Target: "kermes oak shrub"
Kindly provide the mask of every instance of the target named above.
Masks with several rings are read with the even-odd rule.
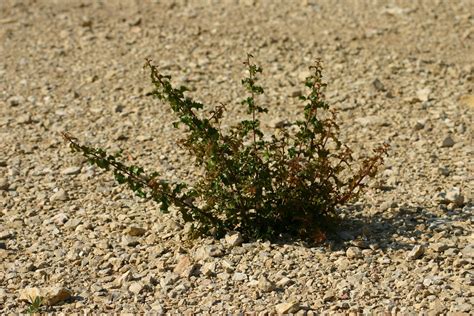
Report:
[[[187,87],[173,87],[170,76],[162,74],[157,67],[147,60],[145,66],[149,71],[154,88],[152,95],[170,106],[178,118],[173,124],[176,128],[183,123],[186,127],[186,133],[180,144],[196,157],[196,164],[205,170],[203,177],[192,186],[185,183],[174,183],[161,178],[159,173],[146,173],[143,168],[133,165],[129,166],[120,161],[120,154],[108,154],[105,150],[81,145],[71,135],[63,134],[72,149],[82,153],[89,162],[107,170],[112,169],[118,184],[126,183],[138,196],[158,202],[163,212],[167,212],[170,205],[177,207],[185,222],[191,222],[193,235],[211,235],[218,238],[231,231],[239,231],[247,239],[263,238],[274,239],[286,233],[304,239],[322,240],[326,231],[334,228],[338,218],[337,208],[360,194],[364,179],[375,175],[387,150],[386,144],[376,148],[373,155],[360,161],[353,161],[351,150],[339,141],[334,111],[330,110],[324,95],[325,84],[322,80],[322,66],[319,59],[310,68],[312,74],[304,81],[309,93],[299,98],[304,104],[304,112],[301,119],[288,124],[269,138],[265,138],[260,128],[259,115],[269,110],[257,104],[256,96],[265,92],[258,84],[258,77],[262,72],[261,68],[252,63],[252,56],[248,55],[245,63],[249,75],[241,81],[248,94],[240,103],[247,108],[248,118],[234,126],[226,134],[220,127],[220,122],[225,112],[225,106],[217,106],[207,118],[203,113],[204,105],[186,96]]]

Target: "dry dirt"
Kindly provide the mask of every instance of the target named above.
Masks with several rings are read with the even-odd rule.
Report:
[[[388,1],[246,0],[146,1],[0,0],[0,313],[17,314],[29,306],[21,296],[45,296],[43,311],[69,313],[73,312],[196,313],[204,314],[254,312],[260,315],[279,313],[315,314],[323,312],[368,313],[473,313],[472,231],[474,172],[472,115],[474,110],[474,14],[474,1]],[[249,52],[264,69],[262,83],[267,93],[262,100],[271,111],[263,120],[265,129],[271,132],[276,122],[300,116],[302,106],[294,96],[304,92],[302,81],[314,59],[320,57],[324,62],[328,101],[338,110],[342,137],[359,155],[385,141],[392,146],[384,167],[358,202],[344,209],[350,227],[326,246],[310,247],[300,243],[271,243],[259,241],[231,246],[224,240],[203,239],[193,244],[185,243],[184,227],[176,214],[161,215],[156,204],[143,201],[113,182],[112,176],[88,165],[79,155],[71,153],[59,134],[66,130],[84,142],[112,150],[123,147],[134,162],[162,172],[171,179],[191,179],[194,172],[184,151],[174,144],[179,132],[170,127],[173,117],[169,108],[146,95],[152,89],[147,74],[142,68],[145,58],[150,58],[178,82],[193,88],[192,96],[213,107],[223,101],[229,109],[228,123],[244,117],[246,112],[238,102],[245,96],[239,80],[244,76],[242,61]]]

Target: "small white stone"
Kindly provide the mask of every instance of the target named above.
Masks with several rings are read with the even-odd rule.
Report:
[[[227,244],[231,247],[239,246],[243,243],[243,239],[241,233],[239,232],[233,232],[235,233],[228,234],[225,236],[225,240]]]
[[[213,262],[207,262],[201,267],[201,271],[204,275],[209,277],[210,276],[214,275],[216,271],[216,264]]]
[[[69,217],[64,213],[59,213],[56,215],[51,219],[56,225],[61,226],[69,220]]]
[[[417,97],[421,102],[425,102],[429,100],[430,99],[431,89],[427,88],[425,88],[417,91]]]
[[[50,198],[50,200],[51,202],[56,201],[65,201],[69,200],[69,198],[67,192],[63,189],[59,189],[58,191],[53,194]]]
[[[232,278],[232,280],[237,281],[247,281],[248,277],[247,274],[238,272],[234,273],[234,274]]]
[[[63,169],[61,173],[64,175],[72,175],[79,174],[81,171],[81,167],[79,166],[73,166]]]
[[[284,287],[291,283],[293,281],[290,278],[286,277],[282,277],[277,283],[276,285],[279,287]]]
[[[135,294],[139,294],[143,291],[144,287],[144,285],[140,282],[132,282],[129,287],[128,290],[133,293]]]
[[[281,315],[283,314],[296,313],[300,308],[299,303],[295,302],[288,302],[286,303],[281,303],[275,306],[275,309],[277,313]]]
[[[346,252],[346,256],[351,259],[354,258],[362,258],[362,254],[361,250],[357,247],[349,247]]]
[[[414,260],[418,259],[423,255],[425,250],[423,246],[421,245],[416,245],[407,255],[407,260]]]
[[[461,250],[462,257],[465,258],[474,258],[474,246],[473,244],[469,244]]]
[[[221,257],[224,253],[221,247],[213,245],[207,245],[205,246],[199,247],[196,251],[194,257],[194,259],[198,261],[203,260],[205,260],[211,257]]]
[[[453,187],[451,190],[446,193],[445,199],[450,203],[454,203],[456,207],[457,206],[461,206],[464,205],[464,197],[461,193],[461,192],[460,188],[456,187]]]
[[[258,288],[263,292],[270,292],[274,290],[275,288],[275,284],[266,278],[265,276],[261,275],[258,280]]]

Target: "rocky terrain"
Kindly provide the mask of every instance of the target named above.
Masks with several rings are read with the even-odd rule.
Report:
[[[357,1],[211,0],[181,1],[1,0],[0,7],[0,314],[7,315],[26,311],[29,296],[44,296],[42,310],[66,314],[88,312],[234,314],[241,313],[310,315],[327,313],[456,314],[473,314],[473,216],[474,156],[472,119],[474,108],[474,1]],[[126,148],[128,160],[161,172],[171,179],[192,179],[197,174],[184,151],[174,144],[180,133],[172,128],[173,116],[169,108],[146,95],[152,89],[147,72],[141,67],[148,56],[178,83],[193,87],[192,96],[213,107],[221,102],[229,109],[227,125],[246,114],[239,102],[245,96],[239,80],[245,75],[242,61],[249,52],[264,69],[262,82],[267,94],[260,101],[270,106],[270,113],[262,119],[269,133],[279,122],[299,116],[303,105],[295,97],[305,92],[302,83],[313,60],[319,57],[324,61],[328,101],[339,110],[341,137],[359,156],[386,141],[391,147],[385,166],[359,201],[342,209],[346,224],[337,236],[320,247],[291,241],[243,243],[237,234],[219,240],[186,241],[186,227],[175,213],[160,215],[158,205],[141,200],[113,181],[113,176],[88,165],[81,156],[71,152],[59,133],[66,131],[89,144],[110,149]]]

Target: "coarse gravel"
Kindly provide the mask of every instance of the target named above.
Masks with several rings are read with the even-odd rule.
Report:
[[[236,314],[240,313],[313,315],[322,313],[375,314],[473,314],[473,219],[474,155],[473,140],[474,82],[474,0],[428,1],[207,0],[183,1],[1,0],[0,11],[0,314],[11,315],[26,311],[28,296],[45,296],[43,310],[68,315],[72,313]],[[295,241],[268,242],[262,241],[244,242],[237,234],[218,240],[204,238],[193,242],[186,239],[187,227],[175,213],[161,214],[158,205],[140,199],[113,181],[113,176],[87,164],[80,155],[72,153],[59,134],[67,131],[85,143],[113,150],[124,148],[127,160],[161,172],[169,179],[192,179],[198,175],[185,151],[175,144],[181,132],[172,128],[173,115],[170,109],[147,95],[152,89],[147,72],[143,70],[144,58],[150,58],[165,72],[172,75],[175,83],[189,86],[192,97],[209,105],[225,104],[229,112],[224,124],[231,124],[247,115],[239,102],[245,95],[240,83],[245,71],[242,61],[249,52],[264,69],[261,82],[267,92],[259,101],[271,109],[262,119],[264,129],[271,134],[276,126],[301,115],[302,105],[296,96],[305,92],[302,82],[315,58],[323,59],[328,101],[338,111],[342,139],[360,156],[384,141],[392,146],[383,168],[358,201],[341,209],[345,224],[342,230],[321,246]]]

